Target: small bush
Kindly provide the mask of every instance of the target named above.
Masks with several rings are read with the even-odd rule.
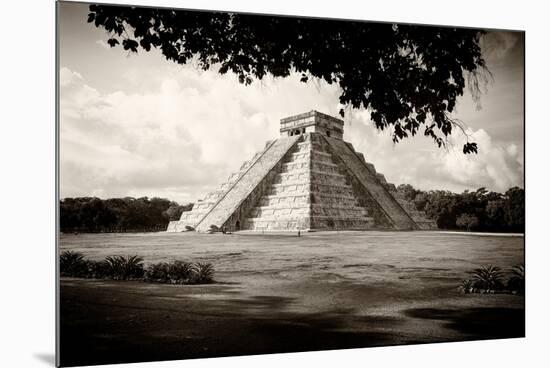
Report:
[[[165,282],[168,278],[168,273],[169,267],[168,263],[164,262],[157,263],[151,264],[145,269],[144,277],[146,281],[155,282]]]
[[[169,263],[169,267],[168,274],[169,282],[179,284],[188,283],[192,276],[192,267],[190,263],[186,262],[178,261],[177,260],[170,264]]]
[[[172,262],[162,262],[150,264],[144,269],[143,262],[143,258],[136,255],[132,256],[110,256],[101,261],[97,261],[85,260],[83,255],[77,252],[67,251],[60,254],[60,262],[61,276],[101,279],[130,280],[139,280],[149,282],[180,284],[204,284],[213,282],[214,268],[212,264],[208,263],[191,263],[177,260]]]
[[[84,255],[82,253],[71,251],[65,251],[60,254],[59,261],[60,275],[68,277],[86,277],[88,269],[87,263],[84,259]]]
[[[86,277],[89,278],[101,279],[108,278],[112,278],[111,269],[108,263],[104,260],[100,261],[87,261],[87,273]]]
[[[472,272],[473,278],[473,288],[488,291],[496,291],[504,289],[502,281],[503,275],[500,268],[490,265],[480,267]]]
[[[472,280],[466,279],[462,281],[459,287],[459,290],[464,293],[466,294],[471,293],[474,291],[473,284]]]
[[[149,265],[145,271],[145,280],[148,281],[177,284],[189,284],[192,277],[192,268],[190,263],[176,260],[176,261],[169,263],[163,262]]]
[[[466,294],[471,293],[510,293],[523,295],[525,290],[525,278],[524,265],[520,264],[513,267],[511,271],[512,275],[507,281],[505,286],[503,279],[503,274],[500,268],[490,265],[480,267],[471,272],[473,278],[469,279],[464,279],[459,286],[458,290]]]
[[[507,288],[514,293],[520,294],[524,294],[525,290],[525,269],[523,264],[519,264],[512,268],[512,275],[509,279],[507,283]]]
[[[212,264],[208,263],[195,263],[192,267],[192,274],[190,282],[196,284],[200,284],[211,283],[213,280],[214,272],[214,268]]]
[[[110,256],[105,259],[105,261],[107,264],[108,273],[109,277],[118,280],[133,280],[140,279],[144,276],[143,259],[137,255],[124,257],[125,256]]]

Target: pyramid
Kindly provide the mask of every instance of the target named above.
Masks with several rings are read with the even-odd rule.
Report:
[[[397,191],[395,185],[388,183],[383,175],[376,172],[374,165],[367,162],[362,154],[355,151],[352,145],[343,140],[343,120],[315,111],[281,119],[280,138],[267,142],[263,150],[255,154],[251,160],[247,161],[217,190],[208,194],[194,205],[192,210],[183,213],[179,221],[170,221],[167,232],[195,231],[206,232],[224,228],[231,231],[247,230],[256,231],[298,231],[355,230],[407,230],[434,229],[437,225]]]

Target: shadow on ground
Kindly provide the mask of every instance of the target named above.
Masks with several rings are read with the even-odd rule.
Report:
[[[86,282],[71,281],[72,287],[67,287],[62,281],[61,294],[61,365],[68,366],[128,362],[198,358],[350,348],[395,344],[401,341],[394,335],[383,330],[397,328],[402,321],[397,318],[356,316],[352,308],[344,308],[316,313],[298,313],[287,310],[294,298],[262,295],[245,298],[203,300],[186,296],[169,297],[165,295],[179,289],[163,287],[146,295],[136,291],[136,286],[129,283],[120,283],[114,287],[87,287]],[[218,292],[225,287],[216,286]]]
[[[421,308],[405,310],[404,314],[410,317],[432,320],[444,321],[446,327],[454,330],[466,335],[470,335],[476,339],[492,339],[521,337],[525,337],[525,318],[523,309],[511,308],[469,308],[457,310],[451,309]]]
[[[67,366],[198,358],[354,348],[391,345],[523,336],[523,309],[491,308],[467,308],[459,311],[447,309],[408,309],[394,316],[366,315],[356,309],[358,301],[350,307],[344,297],[339,308],[302,310],[297,312],[294,306],[299,303],[294,297],[258,295],[245,297],[226,285],[211,285],[204,287],[151,286],[133,282],[96,282],[84,280],[61,280],[61,365]],[[449,331],[448,337],[428,333],[430,325],[440,329],[442,322]]]

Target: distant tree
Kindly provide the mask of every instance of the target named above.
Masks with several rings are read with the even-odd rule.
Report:
[[[183,211],[192,208],[192,204],[181,206],[177,203],[163,198],[152,198],[144,197],[136,199],[131,197],[119,198],[113,198],[104,200],[93,197],[80,197],[78,198],[66,198],[60,201],[60,229],[64,232],[74,231],[85,232],[143,231],[156,231],[165,229],[171,218],[165,214],[170,208],[175,209],[174,216]]]
[[[517,231],[523,232],[525,225],[525,195],[524,190],[518,187],[514,187],[506,191],[505,196],[506,199],[505,216],[508,227],[509,226]]]
[[[397,191],[401,193],[405,198],[406,199],[410,201],[414,200],[419,191],[415,189],[412,185],[408,184],[401,184],[397,186]]]
[[[106,30],[109,36],[107,43],[112,47],[119,45],[133,53],[158,47],[166,59],[183,65],[193,59],[205,70],[217,65],[219,73],[224,74],[229,71],[237,75],[240,82],[248,85],[255,79],[262,80],[265,76],[288,77],[293,71],[301,74],[302,83],[314,78],[339,85],[341,93],[339,100],[342,105],[367,109],[377,129],[391,129],[394,143],[420,132],[433,139],[440,148],[446,144],[446,139],[455,128],[464,131],[464,125],[451,116],[458,98],[468,87],[475,99],[479,99],[482,87],[490,76],[480,49],[480,39],[484,32],[475,29],[320,19],[213,12],[103,5],[90,5],[89,22]],[[463,153],[477,153],[477,143],[468,141],[463,147]],[[339,113],[344,116],[344,108]]]
[[[420,191],[415,196],[413,202],[415,206],[416,209],[420,211],[425,211],[426,206],[428,202],[428,197],[427,193]]]
[[[193,204],[181,205],[180,205],[175,202],[171,202],[170,206],[163,213],[163,215],[171,221],[179,220],[180,219],[183,212],[192,210]]]
[[[503,199],[489,200],[485,208],[486,220],[486,224],[489,229],[497,231],[504,230],[506,223],[506,201]]]
[[[478,230],[483,231],[524,232],[524,190],[520,188],[512,188],[504,194],[490,191],[483,187],[475,191],[466,190],[462,193],[455,193],[448,191],[421,191],[408,186],[400,186],[402,190],[416,194],[413,201],[417,210],[424,211],[428,217],[435,220],[438,228],[445,229],[467,228],[466,218],[459,219],[463,214],[477,217],[477,222],[474,227]]]
[[[456,221],[457,213],[456,215],[457,194],[447,191],[430,191],[428,194],[428,201],[425,208],[428,217],[435,220],[438,228],[445,229],[452,229],[456,228]]]
[[[464,213],[458,217],[456,221],[456,225],[460,228],[467,229],[465,230],[469,231],[474,228],[476,228],[479,224],[479,220],[477,216],[472,214]]]

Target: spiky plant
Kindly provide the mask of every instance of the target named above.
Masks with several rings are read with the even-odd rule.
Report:
[[[155,282],[167,282],[168,279],[169,267],[168,263],[164,262],[154,263],[149,265],[146,269],[144,275],[146,281]]]
[[[77,277],[84,277],[87,273],[87,263],[82,253],[68,250],[70,251],[65,251],[60,254],[59,258],[60,276]]]
[[[188,283],[192,277],[193,273],[193,267],[190,263],[177,260],[169,264],[168,272],[168,276],[169,282],[173,283],[180,284]]]
[[[509,279],[507,283],[507,288],[511,291],[520,294],[524,294],[525,290],[525,269],[524,264],[519,264],[514,266],[511,271],[512,275]]]
[[[132,256],[110,256],[105,259],[108,265],[110,275],[113,279],[118,280],[131,280],[138,279],[142,278],[144,273],[143,262],[143,258],[136,255]]]
[[[503,287],[502,279],[503,275],[500,268],[492,265],[488,265],[475,269],[472,273],[473,288],[488,291],[494,291],[501,290]]]
[[[459,290],[464,293],[466,294],[474,292],[473,291],[473,281],[469,279],[464,279],[459,286]]]
[[[87,273],[86,277],[90,278],[101,279],[110,277],[110,268],[106,261],[105,260],[99,261],[93,261],[89,260],[91,261],[87,261]]]
[[[214,272],[214,268],[212,264],[208,263],[202,263],[198,262],[193,264],[191,268],[192,272],[190,280],[189,279],[190,283],[200,284],[211,283],[213,280]]]

